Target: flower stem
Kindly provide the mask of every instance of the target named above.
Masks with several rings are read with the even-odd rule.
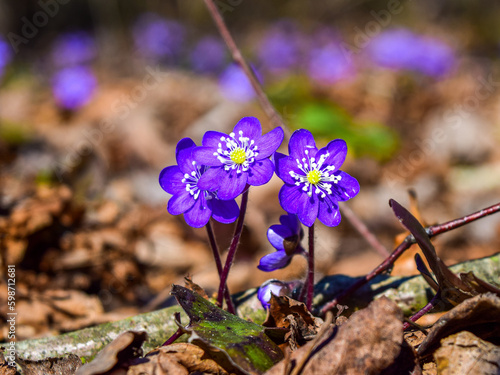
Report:
[[[314,294],[314,222],[309,229],[308,233],[309,249],[308,264],[307,285],[306,306],[308,310],[311,310]]]
[[[385,259],[381,264],[364,277],[360,279],[341,293],[334,299],[323,306],[320,311],[320,315],[324,315],[328,311],[334,308],[340,301],[353,293],[378,275],[389,270],[397,259],[412,245],[416,243],[415,239],[412,235],[408,235],[397,247],[390,256]],[[448,222],[427,227],[426,232],[430,238],[448,231],[452,230],[476,220],[500,211],[500,203],[496,204],[471,214]]]
[[[269,117],[274,126],[280,126],[283,130],[288,138],[290,135],[290,131],[283,121],[280,115],[269,100],[253,71],[245,60],[241,52],[237,46],[222,17],[218,9],[213,0],[204,0],[207,7],[220,33],[231,53],[233,59],[242,69],[245,74],[248,78],[257,95],[259,103],[268,117]]]
[[[223,270],[221,261],[220,254],[217,244],[212,226],[210,219],[206,225],[207,234],[213,254],[217,269],[219,277],[220,278],[222,274]],[[229,290],[226,285],[224,296],[225,301],[226,299],[227,308],[229,312],[235,314],[235,308],[233,303],[231,297]],[[220,308],[222,304],[218,304]]]
[[[230,246],[228,253],[223,271],[220,277],[220,282],[217,300],[218,304],[222,305],[222,301],[224,294],[227,289],[226,284],[230,269],[239,243],[240,237],[242,232],[244,219],[248,201],[249,187],[248,184],[244,192],[243,191],[240,207],[240,211],[235,230]]]
[[[441,298],[441,293],[439,289],[438,291],[430,301],[419,311],[415,314],[409,318],[411,322],[415,322],[421,317],[430,311],[436,304]],[[406,322],[403,325],[403,330],[405,330],[411,326],[411,324]]]

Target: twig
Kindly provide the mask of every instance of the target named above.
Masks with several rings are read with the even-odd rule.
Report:
[[[207,7],[220,33],[231,53],[233,59],[242,69],[248,78],[257,95],[260,104],[266,114],[270,119],[273,125],[281,127],[284,131],[287,138],[290,136],[290,130],[285,124],[280,115],[269,100],[255,74],[243,57],[224,21],[218,9],[213,0],[204,0]]]
[[[320,311],[321,315],[332,309],[342,300],[367,283],[378,275],[389,270],[392,266],[395,260],[399,258],[410,246],[416,243],[413,235],[408,235],[389,257],[384,260],[380,265],[363,278],[359,280],[350,287],[339,294],[331,301],[324,305]],[[439,234],[452,230],[469,223],[497,212],[500,211],[500,203],[494,205],[471,214],[448,222],[427,227],[426,231],[429,237],[433,237]]]
[[[389,251],[378,239],[359,218],[347,205],[343,205],[341,209],[341,213],[343,213],[343,216],[346,217],[351,224],[377,252],[384,258],[390,256],[391,253]]]

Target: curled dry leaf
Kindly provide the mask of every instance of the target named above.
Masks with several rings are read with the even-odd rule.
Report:
[[[434,358],[437,364],[438,373],[442,375],[459,375],[463,374],[472,375],[497,375],[500,370],[500,347],[481,339],[470,332],[466,331],[462,331],[457,334],[449,336],[441,341],[441,346],[434,354]]]
[[[438,346],[440,340],[462,330],[466,330],[471,332],[483,339],[496,338],[500,338],[500,298],[494,294],[487,293],[470,298],[458,305],[441,317],[434,325],[426,339],[422,343],[418,349],[419,355],[424,355],[430,352]]]
[[[200,347],[189,343],[175,343],[171,345],[164,346],[150,352],[143,358],[136,360],[137,364],[132,365],[128,370],[127,375],[141,375],[146,374],[167,375],[187,375],[194,372],[198,373],[220,375],[227,375],[228,373]]]
[[[128,367],[130,361],[139,356],[142,355],[142,348],[141,347],[147,337],[146,332],[127,331],[121,334],[97,354],[93,361],[79,368],[75,375],[102,375],[107,373],[114,369],[122,367]]]
[[[266,327],[275,327],[284,328],[288,330],[283,339],[288,343],[291,350],[296,350],[299,346],[304,345],[306,341],[312,339],[316,334],[322,323],[322,320],[313,316],[307,309],[304,303],[292,299],[286,296],[277,296],[272,294],[270,302],[270,306],[266,320],[263,324]]]
[[[284,373],[285,367],[291,365],[286,373],[291,373],[295,364],[302,362],[304,356],[312,352],[301,374],[329,375],[336,374],[385,374],[394,372],[383,372],[394,366],[398,367],[399,374],[408,373],[415,368],[415,358],[404,360],[395,364],[396,359],[404,358],[408,347],[403,347],[403,329],[402,322],[403,316],[402,312],[395,303],[383,297],[374,301],[366,308],[355,312],[346,323],[336,328],[331,328],[325,339],[311,352],[309,346],[314,343],[308,343],[291,354],[290,362],[283,361],[268,371],[266,375],[280,375]]]

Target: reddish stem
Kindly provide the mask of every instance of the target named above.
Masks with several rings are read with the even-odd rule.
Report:
[[[436,304],[440,299],[441,295],[440,291],[438,291],[430,301],[419,311],[415,314],[409,318],[410,321],[415,322],[421,317],[430,311]],[[406,322],[403,325],[403,330],[404,330],[408,329],[411,325],[410,323]]]
[[[223,270],[221,261],[220,254],[216,241],[212,226],[210,220],[206,226],[207,233],[209,238],[210,246],[212,250],[218,273],[220,278],[222,274]],[[226,299],[227,308],[229,312],[235,314],[235,308],[233,303],[231,297],[229,290],[226,285],[224,296],[225,301]],[[223,305],[219,305],[220,308]]]
[[[309,228],[308,235],[309,247],[308,266],[307,285],[306,306],[308,310],[311,310],[314,294],[314,222]]]
[[[226,288],[227,279],[229,274],[239,242],[243,227],[243,224],[247,206],[249,190],[248,184],[244,192],[243,191],[240,207],[240,211],[232,241],[231,242],[223,271],[220,277],[220,282],[218,294],[217,299],[218,304],[222,305],[222,301]]]

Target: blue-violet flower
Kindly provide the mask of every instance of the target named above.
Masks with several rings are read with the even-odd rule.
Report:
[[[55,74],[52,80],[52,91],[57,104],[62,108],[69,110],[76,110],[88,103],[92,99],[97,87],[97,79],[91,69],[85,66],[71,66],[60,70]]]
[[[228,135],[220,132],[212,131],[206,132],[203,138],[201,147],[197,147],[193,152],[194,158],[198,163],[212,167],[199,178],[198,185],[203,190],[216,191],[219,198],[226,200],[235,198],[245,190],[246,185],[257,186],[265,184],[271,179],[274,172],[274,164],[269,158],[276,151],[283,141],[284,133],[282,129],[278,127],[263,136],[261,125],[258,119],[254,117],[243,117],[235,126],[233,131]]]
[[[290,290],[286,283],[276,279],[271,279],[263,283],[259,288],[257,293],[257,297],[261,303],[265,310],[270,307],[270,302],[272,294],[277,295],[275,296],[285,295],[289,294]]]
[[[328,226],[337,226],[340,222],[339,201],[345,201],[354,197],[358,193],[360,188],[357,180],[348,174],[339,170],[345,159],[347,152],[347,146],[344,140],[339,139],[329,142],[327,146],[318,150],[313,136],[308,130],[298,129],[292,135],[289,142],[289,157],[279,153],[275,154],[276,173],[285,183],[279,193],[280,204],[285,211],[298,215],[300,221],[309,228],[317,218],[324,224]]]
[[[206,172],[207,167],[198,163],[194,160],[192,152],[196,147],[195,143],[189,138],[184,138],[178,142],[176,149],[176,158],[178,165],[170,166],[163,169],[160,174],[159,179],[160,186],[168,193],[173,195],[168,202],[167,209],[170,214],[175,215],[183,214],[188,225],[198,228],[206,225],[211,217],[222,223],[230,223],[235,221],[239,214],[239,209],[237,204],[234,199],[228,200],[222,200],[218,199],[217,194],[200,188],[198,185],[199,178]]]
[[[298,216],[294,214],[280,215],[280,225],[273,225],[268,229],[267,234],[268,239],[271,244],[277,251],[266,255],[261,258],[258,267],[261,271],[269,272],[286,267],[290,262],[294,254],[304,253],[300,243],[304,235]]]

